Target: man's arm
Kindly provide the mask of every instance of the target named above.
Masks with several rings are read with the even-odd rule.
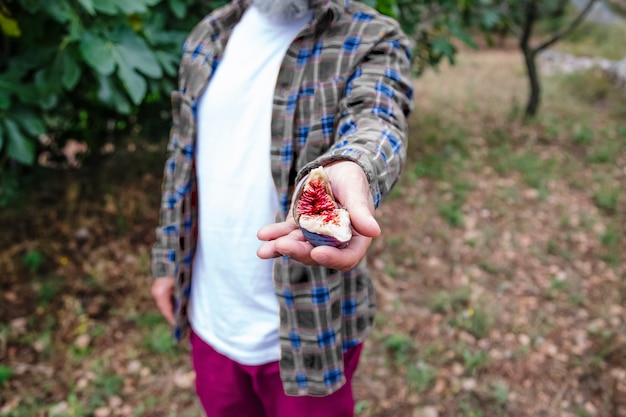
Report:
[[[267,241],[256,252],[260,258],[270,258],[284,255],[308,265],[316,264],[343,270],[351,269],[361,261],[372,239],[380,234],[380,228],[372,215],[374,210],[396,182],[402,169],[406,155],[407,133],[407,117],[411,110],[413,89],[410,74],[410,61],[408,41],[400,29],[389,32],[369,53],[348,80],[345,94],[338,106],[338,117],[335,144],[323,155],[304,167],[298,175],[297,182],[301,181],[315,167],[324,165],[331,181],[333,192],[339,203],[349,211],[355,234],[347,248],[340,249],[324,246],[315,248],[305,241],[290,212],[285,222],[263,227],[258,234],[259,240]]]
[[[180,110],[182,99],[180,92],[174,91],[172,95],[172,125],[168,147],[168,157],[166,161],[163,177],[159,224],[156,230],[156,241],[152,249],[152,274],[154,278],[151,290],[152,295],[160,311],[170,324],[174,324],[174,304],[173,300],[175,283],[175,277],[177,273],[177,258],[180,232],[179,228],[181,215],[180,204],[175,204],[178,200],[176,192],[175,179],[176,167],[179,162],[178,153],[178,142],[180,118]]]

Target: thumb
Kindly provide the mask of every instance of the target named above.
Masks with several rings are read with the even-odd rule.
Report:
[[[363,236],[374,238],[379,236],[381,233],[381,229],[377,221],[372,214],[372,210],[367,202],[362,202],[350,204],[346,206],[350,215],[350,218],[352,225],[356,232]]]

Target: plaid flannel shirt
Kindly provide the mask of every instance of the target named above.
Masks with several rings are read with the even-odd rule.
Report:
[[[282,209],[275,220],[282,221],[287,214],[295,184],[313,168],[337,160],[352,160],[362,167],[368,178],[375,207],[388,192],[400,174],[406,154],[407,116],[412,107],[412,89],[408,40],[395,22],[360,3],[338,0],[319,0],[315,6],[313,19],[297,36],[289,48],[280,68],[275,88],[271,129],[271,168]],[[275,260],[273,277],[280,310],[280,369],[285,392],[290,395],[329,395],[345,383],[342,354],[344,350],[361,342],[370,330],[375,311],[374,289],[364,261],[352,271],[344,272],[318,267],[307,267],[284,257]],[[192,276],[191,266],[197,240],[197,193],[194,163],[197,103],[219,63],[232,30],[248,5],[248,0],[235,0],[206,17],[190,34],[184,46],[179,75],[179,90],[172,93],[173,120],[164,175],[160,225],[157,229],[157,241],[153,249],[153,274],[156,278],[168,276],[176,278],[175,301],[175,337],[180,340],[188,331],[187,308]]]

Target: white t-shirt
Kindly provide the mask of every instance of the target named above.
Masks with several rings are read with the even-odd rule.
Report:
[[[260,243],[256,236],[258,229],[273,222],[279,204],[270,169],[270,140],[273,95],[279,68],[289,45],[312,15],[290,22],[269,19],[251,5],[234,29],[221,62],[198,105],[196,161],[199,205],[199,238],[193,266],[193,277],[188,318],[195,333],[219,352],[243,364],[256,365],[279,360],[278,326],[279,312],[272,279],[272,260],[262,260],[255,255]]]

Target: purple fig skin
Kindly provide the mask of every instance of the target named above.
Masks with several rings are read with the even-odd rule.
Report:
[[[348,246],[348,242],[342,242],[335,238],[334,236],[315,233],[307,230],[303,228],[300,228],[306,240],[314,246],[331,246],[340,249],[344,248]]]

